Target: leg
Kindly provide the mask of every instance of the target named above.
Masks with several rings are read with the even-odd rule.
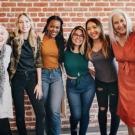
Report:
[[[64,88],[62,79],[61,77],[57,79],[50,84],[50,90],[49,88],[48,98],[47,113],[48,118],[49,122],[49,135],[58,135],[60,134],[61,126],[60,113],[61,107],[61,103],[64,92]]]
[[[90,87],[91,88],[87,91],[81,94],[81,100],[82,106],[81,110],[82,114],[81,112],[82,116],[81,114],[80,128],[79,135],[86,135],[87,130],[89,122],[89,111],[95,94],[95,87],[94,83],[92,84],[91,82]]]
[[[135,135],[135,127],[132,127],[132,131],[133,135]]]
[[[0,135],[12,135],[9,122],[8,118],[4,118],[0,119]]]
[[[77,126],[81,119],[81,98],[79,93],[75,93],[71,91],[69,90],[71,89],[67,89],[67,96],[70,110],[71,116],[70,117],[70,121],[71,135],[77,135]]]
[[[135,127],[128,127],[128,129],[129,135],[135,135]]]
[[[132,133],[132,128],[130,127],[128,127],[128,135],[135,135],[133,134]]]
[[[109,104],[110,102],[109,106],[111,114],[111,122],[110,135],[116,135],[117,133],[117,132],[119,125],[120,119],[117,115],[116,113],[117,111],[118,95],[118,93],[117,82],[109,84],[110,86],[110,95],[109,93],[110,97],[109,95],[110,99],[110,100]]]
[[[27,135],[25,123],[25,119],[24,106],[24,89],[26,81],[25,78],[24,74],[18,74],[20,73],[16,74],[12,80],[11,84],[12,92],[13,99],[15,108],[16,122],[19,134],[20,135]]]
[[[48,98],[49,84],[49,80],[47,79],[47,75],[43,73],[45,72],[43,70],[42,73],[42,84],[43,98],[44,102],[45,114],[45,130],[47,135],[49,128],[49,119],[48,121],[49,116],[47,114],[48,106],[47,108],[48,104]]]
[[[107,135],[107,117],[108,103],[108,95],[107,90],[102,87],[102,83],[100,81],[100,85],[99,83],[97,83],[96,90],[97,100],[99,108],[98,117],[99,124],[101,135]]]
[[[35,73],[31,73],[29,76],[29,79],[27,80],[27,84],[25,88],[26,90],[32,105],[35,113],[36,121],[36,135],[44,135],[44,106],[42,98],[41,100],[36,99],[36,97],[34,93],[34,89],[37,82],[36,81],[36,75]]]

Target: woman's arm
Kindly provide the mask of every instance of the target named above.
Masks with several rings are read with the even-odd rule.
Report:
[[[39,99],[41,99],[43,95],[42,90],[42,81],[41,77],[42,79],[41,72],[41,68],[37,68],[37,85],[35,86],[34,93],[36,94],[36,98]]]
[[[42,77],[41,72],[42,64],[41,49],[42,40],[38,35],[37,40],[37,48],[36,63],[37,77],[37,84],[34,90],[35,95],[36,93],[36,98],[39,99],[41,99],[43,95],[42,88]]]

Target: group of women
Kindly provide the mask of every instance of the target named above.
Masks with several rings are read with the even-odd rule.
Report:
[[[14,32],[10,33],[9,39],[7,30],[2,26],[0,26],[0,104],[0,135],[11,135],[11,132],[8,118],[12,118],[13,114],[11,98],[11,91],[15,108],[16,124],[18,129],[19,135],[27,135],[25,123],[24,96],[24,89],[29,97],[35,113],[36,123],[35,127],[36,131],[36,135],[44,135],[44,128],[47,135],[60,135],[61,122],[60,118],[61,102],[63,97],[64,89],[62,77],[62,71],[64,67],[65,69],[67,77],[66,84],[66,89],[70,112],[70,127],[71,135],[86,135],[89,122],[89,112],[95,93],[96,93],[99,111],[98,112],[98,118],[101,135],[107,135],[107,110],[109,109],[111,114],[110,135],[116,135],[119,125],[120,119],[124,121],[128,128],[129,135],[135,135],[135,111],[134,107],[135,101],[134,99],[135,95],[135,33],[133,32],[130,20],[124,12],[120,10],[114,10],[109,19],[109,35],[105,35],[102,24],[97,18],[90,18],[86,23],[85,29],[81,26],[77,26],[73,28],[66,43],[63,34],[63,20],[58,16],[52,16],[48,18],[42,34],[39,36],[35,33],[31,18],[27,14],[23,13],[18,16],[16,23],[16,28]],[[114,61],[114,57],[118,62],[118,75]],[[9,77],[8,75],[7,68],[9,72]],[[92,62],[91,66],[88,64]]]

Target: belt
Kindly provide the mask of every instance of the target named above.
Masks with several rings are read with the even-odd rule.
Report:
[[[78,78],[76,77],[72,77],[68,75],[67,76],[68,79],[73,79],[73,80]]]

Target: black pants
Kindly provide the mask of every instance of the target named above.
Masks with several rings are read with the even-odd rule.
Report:
[[[96,80],[96,92],[98,104],[99,108],[98,117],[99,124],[101,135],[107,135],[107,115],[108,105],[109,103],[109,108],[111,115],[111,122],[110,131],[110,135],[116,135],[117,133],[117,132],[119,125],[120,120],[116,113],[117,111],[118,95],[118,87],[117,82],[113,82],[109,83],[102,82],[98,80]]]
[[[9,122],[8,118],[2,118],[4,119],[0,119],[0,135],[12,135],[10,128]]]
[[[34,89],[37,82],[36,78],[36,72],[32,71],[31,72],[26,71],[20,72],[17,71],[11,82],[12,92],[13,98],[15,109],[16,118],[16,122],[19,134],[20,135],[27,135],[25,123],[25,118],[24,101],[24,91],[25,89],[27,93],[29,97],[29,98],[34,110],[36,119],[36,135],[43,135],[44,133],[44,105],[42,100],[40,100],[36,99],[36,97],[34,93]]]

